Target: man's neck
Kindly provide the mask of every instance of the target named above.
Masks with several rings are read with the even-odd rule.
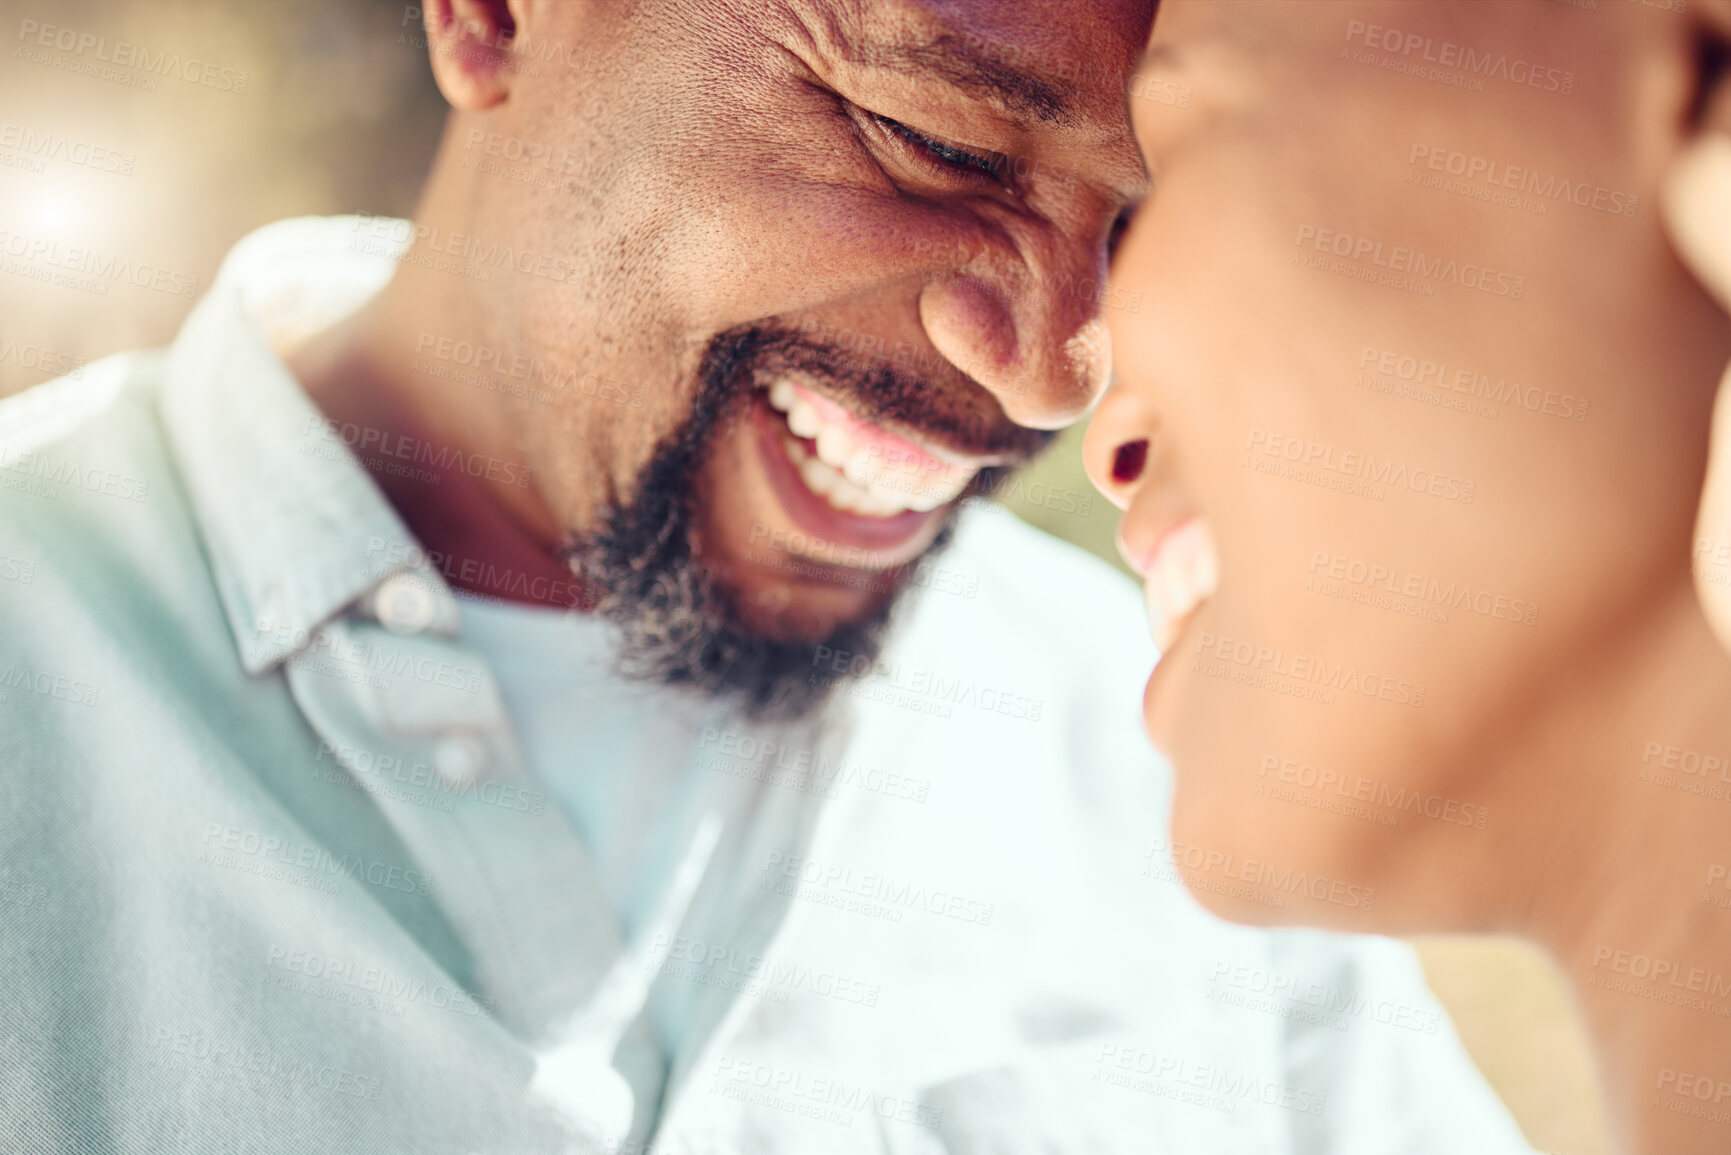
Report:
[[[285,360],[310,397],[374,479],[427,554],[429,562],[453,587],[513,602],[564,607],[590,604],[558,552],[561,536],[551,515],[538,497],[533,472],[517,452],[497,406],[484,403],[484,391],[435,357],[405,318],[466,316],[440,297],[443,286],[428,283],[408,261],[376,300],[352,317],[290,352]],[[469,339],[440,329],[432,343]]]

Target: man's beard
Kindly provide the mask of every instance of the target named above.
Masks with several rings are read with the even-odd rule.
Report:
[[[846,357],[787,331],[749,325],[715,337],[699,365],[696,396],[688,419],[660,442],[628,501],[615,501],[605,510],[600,530],[573,544],[567,555],[574,571],[598,597],[593,609],[615,625],[621,635],[619,666],[622,675],[735,701],[750,718],[791,719],[812,713],[843,678],[815,660],[817,653],[848,653],[850,670],[874,667],[897,599],[892,593],[863,619],[833,626],[823,638],[776,638],[746,623],[733,592],[714,580],[693,552],[694,487],[716,435],[743,416],[753,397],[758,372],[773,366],[800,366],[842,380],[883,415],[911,417],[932,391],[885,366],[848,367]],[[873,577],[872,586],[889,589],[900,574],[948,544],[955,515],[952,509],[936,539],[915,562]],[[1050,436],[1019,429],[985,438],[1024,453],[1044,444]],[[975,478],[969,493],[989,490],[999,471],[988,469]]]

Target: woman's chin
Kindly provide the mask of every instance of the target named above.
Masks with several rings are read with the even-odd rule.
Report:
[[[1197,626],[1196,615],[1192,616],[1154,666],[1144,688],[1143,699],[1144,729],[1155,748],[1170,760],[1183,713],[1181,700],[1186,697],[1189,669],[1180,656],[1195,644],[1190,640]]]

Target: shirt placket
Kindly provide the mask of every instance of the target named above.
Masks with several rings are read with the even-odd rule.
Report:
[[[587,852],[557,807],[550,805],[527,773],[491,672],[484,659],[444,638],[413,631],[398,632],[352,615],[326,623],[309,646],[285,663],[290,688],[305,717],[369,795],[432,881],[432,890],[475,961],[476,984],[495,1016],[532,1046],[555,1032],[594,992],[621,949],[619,929]],[[398,773],[379,774],[380,759],[388,759]]]
[[[705,986],[690,1014],[690,1029],[672,1058],[654,1150],[667,1155],[698,1155],[736,1149],[709,1131],[713,1124],[703,1091],[703,1073],[712,1070],[728,1042],[752,1010],[751,1000],[741,996],[737,983],[717,983]],[[758,862],[770,848],[790,856],[804,856],[818,843],[826,804],[820,792],[765,798],[753,813],[753,832],[746,840],[746,858]],[[785,941],[791,894],[778,888],[759,888],[735,909],[729,939],[743,956],[761,959],[766,971]],[[848,747],[848,728],[832,715],[828,725],[805,725],[786,737],[792,745],[810,748],[815,762],[837,757]]]

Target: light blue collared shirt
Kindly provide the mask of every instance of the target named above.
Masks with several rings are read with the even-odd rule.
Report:
[[[760,741],[709,708],[572,671],[614,723],[579,735],[549,720],[502,657],[524,651],[525,616],[466,612],[356,460],[320,432],[321,419],[275,352],[358,307],[389,278],[394,259],[357,220],[284,221],[241,242],[169,351],[112,358],[0,405],[0,1146],[32,1151],[493,1152],[612,1151],[938,1154],[980,1151],[1449,1153],[1528,1150],[1463,1051],[1406,947],[1383,939],[1228,927],[1204,915],[1172,879],[1165,835],[1170,775],[1142,738],[1136,693],[1152,661],[1134,588],[1103,565],[985,505],[973,508],[908,603],[875,674],[845,690],[824,723]],[[561,624],[591,638],[581,662],[601,662],[610,643],[588,622]]]

